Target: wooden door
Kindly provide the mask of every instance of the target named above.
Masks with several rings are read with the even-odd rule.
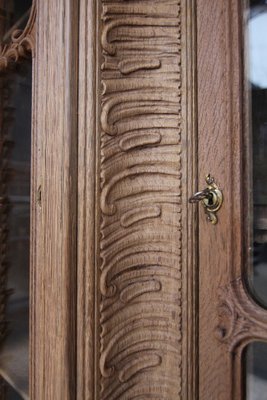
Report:
[[[245,390],[248,386],[246,374],[247,346],[254,341],[263,342],[267,340],[267,312],[256,300],[249,283],[253,261],[253,248],[257,239],[254,226],[258,219],[253,182],[256,178],[255,171],[258,155],[252,154],[254,144],[252,136],[259,134],[253,121],[255,112],[254,99],[251,94],[255,85],[250,79],[249,61],[248,26],[253,15],[253,7],[257,6],[264,7],[263,3],[230,0],[222,1],[199,0],[197,4],[197,72],[198,88],[197,93],[198,113],[198,184],[200,190],[205,184],[205,175],[209,173],[214,177],[224,196],[223,206],[219,212],[217,226],[208,222],[201,208],[199,216],[199,399],[246,399],[266,398],[266,389],[262,391],[260,397]],[[261,99],[256,106],[264,107]],[[262,163],[262,175],[267,174]]]
[[[193,0],[122,1],[103,0],[36,0],[33,4],[31,34],[26,30],[20,38],[13,36],[11,47],[5,47],[0,61],[6,69],[9,62],[19,62],[31,48],[33,60],[31,224],[30,311],[30,378],[28,398],[42,400],[99,400],[151,398],[164,400],[194,398],[197,392],[196,377],[197,366],[196,359],[196,240],[195,209],[188,204],[188,197],[196,189],[195,90],[195,29]]]
[[[129,1],[107,0],[38,0],[33,3],[31,28],[21,42],[16,40],[0,58],[0,69],[8,67],[10,61],[17,62],[31,50],[33,58],[31,272],[30,399],[35,400],[129,400],[133,399],[184,400],[244,400],[247,383],[243,373],[247,364],[249,343],[267,340],[267,312],[255,301],[248,283],[251,272],[252,210],[252,164],[249,85],[246,81],[245,42],[247,0],[135,0]],[[206,188],[206,174],[211,174],[223,194],[223,203],[217,214],[218,224],[211,224],[202,208],[188,203],[192,194]]]

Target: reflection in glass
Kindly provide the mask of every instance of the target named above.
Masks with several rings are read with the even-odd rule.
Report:
[[[25,60],[22,64],[14,66],[12,70],[1,75],[1,110],[2,114],[0,143],[1,149],[0,188],[0,233],[1,237],[0,254],[0,336],[1,340],[0,353],[0,375],[14,390],[9,389],[5,398],[11,400],[28,398],[28,374],[29,362],[28,358],[29,336],[29,248],[30,226],[30,172],[31,150],[31,82],[32,78],[31,62]]]
[[[11,35],[14,30],[20,29],[24,29],[27,23],[29,17],[31,4],[32,4],[32,0],[0,0],[0,30],[1,34],[0,38],[0,42],[4,43],[8,43],[10,41]]]
[[[19,394],[6,382],[4,382],[4,384],[2,388],[2,392],[0,394],[2,396],[1,398],[0,396],[1,400],[20,400],[24,398]]]
[[[246,387],[246,396],[247,400],[267,400],[267,343],[259,342],[254,342],[247,347],[245,358],[246,372],[247,376]]]
[[[264,0],[251,0],[250,4],[247,36],[248,44],[247,48],[249,81],[250,83],[249,89],[251,146],[252,170],[253,204],[253,269],[251,279],[253,292],[258,301],[267,307],[267,2]]]
[[[250,199],[250,211],[248,215],[248,225],[251,229],[250,236],[251,258],[249,262],[251,267],[249,274],[250,289],[256,300],[267,309],[267,0],[243,0],[245,6],[250,5],[246,11],[247,18],[246,45],[247,82],[244,86],[248,89],[246,102],[247,108],[247,119],[249,127],[249,155],[248,160],[250,176],[250,181],[247,185]],[[246,388],[246,400],[267,400],[267,343],[256,342],[248,346],[245,356]]]
[[[7,400],[28,399],[29,383],[29,270],[30,234],[30,191],[31,159],[31,114],[32,68],[31,61],[24,58],[20,63],[10,63],[8,70],[0,72],[0,398]],[[0,48],[4,48],[10,44],[13,33],[18,30],[23,30],[28,22],[32,0],[0,0]]]

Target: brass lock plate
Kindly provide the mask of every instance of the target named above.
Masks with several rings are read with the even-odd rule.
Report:
[[[220,209],[223,203],[223,196],[222,192],[219,188],[215,182],[214,178],[209,174],[205,178],[208,187],[203,190],[203,191],[195,193],[189,200],[190,203],[195,203],[201,201],[204,208],[204,210],[207,215],[208,220],[214,225],[218,223],[217,213]]]

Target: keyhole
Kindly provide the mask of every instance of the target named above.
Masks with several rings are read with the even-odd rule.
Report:
[[[208,206],[213,206],[214,204],[214,197],[213,193],[209,193],[208,198]]]

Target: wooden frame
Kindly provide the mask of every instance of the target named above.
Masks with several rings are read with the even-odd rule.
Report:
[[[32,280],[35,309],[33,316],[32,398],[81,399],[97,400],[151,396],[168,400],[201,398],[240,399],[242,395],[241,374],[241,356],[244,345],[256,338],[266,340],[266,315],[248,295],[244,281],[242,250],[243,213],[241,173],[242,169],[242,25],[240,3],[233,0],[215,2],[211,0],[163,0],[139,2],[91,1],[80,0],[79,9],[74,1],[51,0],[45,6],[39,1],[36,63],[35,124],[36,133],[35,154],[42,154],[35,160],[34,187],[42,189],[41,207],[37,197],[33,216],[36,238],[32,265],[38,265]],[[220,222],[216,229],[208,224],[201,213],[199,228],[199,350],[196,343],[198,326],[197,297],[197,211],[187,204],[188,197],[201,183],[207,171],[213,173],[223,189],[226,205],[220,212]],[[77,224],[77,288],[76,283],[76,220]],[[54,153],[55,142],[63,153]],[[196,140],[196,116],[198,116],[198,140]],[[198,55],[195,65],[196,35]],[[198,87],[194,86],[197,67]],[[198,183],[196,156],[198,146]],[[46,231],[52,219],[56,222]]]
[[[30,399],[99,399],[129,396],[153,396],[163,399],[194,398],[196,390],[196,371],[187,360],[196,360],[195,239],[195,212],[187,203],[188,194],[194,189],[195,157],[194,35],[193,0],[172,0],[131,4],[119,4],[114,1],[79,1],[50,0],[44,4],[41,0],[37,0],[36,43],[34,54],[33,98],[31,298],[31,342]],[[9,58],[16,60],[34,43],[25,36],[10,49],[4,49],[0,65],[7,66]],[[143,60],[135,59],[141,53]]]
[[[31,295],[31,343],[30,398],[41,400],[74,399],[103,400],[153,397],[162,400],[217,399],[242,399],[241,365],[242,351],[254,339],[267,340],[267,315],[249,296],[245,281],[243,246],[244,211],[242,174],[243,166],[242,23],[240,3],[234,0],[148,0],[140,1],[86,0],[37,0],[36,32],[33,23],[26,36],[15,37],[11,48],[4,48],[0,60],[0,69],[8,66],[9,59],[16,60],[33,46],[33,36],[36,40],[34,55],[32,204]],[[189,196],[201,186],[208,171],[215,176],[224,193],[224,203],[216,228],[208,224],[202,212],[198,223],[198,211],[187,203]]]
[[[78,3],[74,0],[37,0],[36,49],[34,61],[33,128],[33,142],[32,215],[32,235],[33,241],[31,267],[32,274],[31,279],[31,355],[30,378],[30,399],[57,399],[72,400],[76,398],[76,270],[77,178],[77,121],[78,43]]]
[[[30,399],[74,399],[76,395],[76,252],[77,200],[77,93],[78,77],[77,73],[78,27],[78,4],[74,1],[57,1],[45,2],[34,0],[29,20],[23,32],[17,30],[12,34],[11,43],[2,47],[0,54],[0,71],[7,69],[11,63],[16,62],[32,53],[33,63],[32,150],[31,219],[30,314]]]
[[[248,210],[247,185],[248,180],[245,156],[247,143],[246,136],[248,134],[245,120],[244,105],[243,26],[243,10],[241,1],[229,0],[225,1],[199,0],[197,4],[198,50],[198,112],[199,178],[204,183],[203,176],[209,172],[216,178],[224,194],[224,206],[220,212],[218,227],[209,226],[202,213],[200,220],[199,233],[200,306],[199,310],[200,332],[199,347],[200,399],[218,398],[239,400],[244,398],[244,383],[242,375],[242,357],[247,344],[255,340],[267,341],[267,312],[256,303],[247,289],[246,250],[247,241],[246,232],[248,228],[246,214]]]

